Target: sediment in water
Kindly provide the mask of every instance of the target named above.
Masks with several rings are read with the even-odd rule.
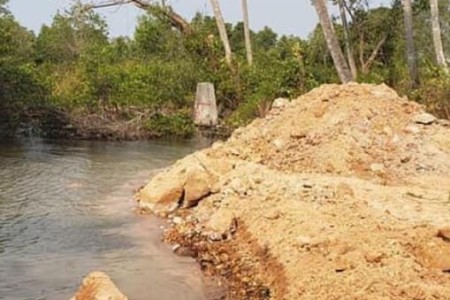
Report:
[[[353,83],[345,85],[325,85],[289,103],[275,106],[268,116],[234,132],[229,140],[188,156],[153,178],[137,195],[140,207],[169,218],[173,225],[166,233],[166,240],[174,244],[177,252],[196,257],[206,272],[223,276],[228,282],[228,299],[447,299],[450,292],[450,239],[445,235],[450,222],[450,123],[425,113],[420,105],[400,97],[388,87]]]

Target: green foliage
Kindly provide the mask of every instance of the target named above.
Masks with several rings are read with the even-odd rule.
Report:
[[[8,15],[0,17],[0,58],[3,62],[8,61],[15,64],[21,63],[30,62],[34,54],[34,37],[32,33],[28,31],[19,24],[15,20],[12,16]]]
[[[15,21],[13,17],[6,12],[1,5],[6,1],[0,2],[0,127],[7,127],[8,132],[14,132],[26,114],[28,107],[42,107],[47,99],[48,91],[45,87],[32,60],[33,56],[34,36]]]
[[[94,110],[103,106],[123,107],[130,106],[135,106],[149,108],[157,110],[166,107],[180,108],[192,103],[193,93],[197,82],[195,68],[190,62],[180,61],[173,61],[164,63],[156,59],[144,62],[137,60],[127,60],[120,63],[108,63],[108,49],[100,49],[97,55],[92,54],[82,58],[78,64],[64,70],[54,77],[55,98],[58,103],[72,108],[79,107],[87,107]]]
[[[8,0],[0,0],[0,16],[6,15],[10,13],[8,9],[6,8],[6,4],[10,1]]]
[[[197,14],[190,23],[193,33],[186,35],[171,26],[159,6],[139,18],[134,38],[121,37],[109,39],[106,23],[95,11],[86,9],[78,2],[66,11],[57,14],[49,26],[43,26],[37,37],[22,27],[6,9],[7,0],[0,0],[0,109],[7,111],[8,119],[20,121],[17,113],[38,107],[55,107],[67,113],[83,111],[100,115],[104,112],[116,112],[120,117],[134,121],[139,111],[152,116],[142,125],[148,130],[158,135],[191,135],[193,128],[191,113],[197,83],[206,81],[214,84],[222,120],[233,126],[244,124],[267,113],[273,100],[278,97],[293,98],[323,83],[339,81],[320,26],[316,27],[306,40],[291,36],[280,36],[268,27],[251,33],[254,61],[253,67],[247,66],[243,24],[226,24],[234,56],[232,68],[224,61],[224,51],[214,18]],[[347,0],[353,15],[349,19],[350,46],[353,50],[359,74],[357,81],[376,83],[385,82],[426,105],[441,116],[449,116],[450,79],[446,73],[436,68],[432,44],[428,0],[414,1],[415,35],[424,85],[412,93],[407,89],[409,78],[405,55],[404,33],[400,0],[395,0],[391,7],[369,9],[366,0]],[[450,16],[442,12],[444,46],[450,58]],[[337,37],[343,46],[343,27],[334,20]],[[441,11],[448,9],[450,0],[440,1]],[[376,54],[370,62],[370,58],[376,49]]]
[[[423,104],[438,117],[446,119],[450,119],[450,75],[442,69],[431,66],[429,66],[426,71],[423,82],[420,88],[410,93],[410,97],[418,102]]]
[[[0,106],[13,106],[18,109],[22,109],[27,106],[38,106],[42,105],[44,100],[45,100],[47,91],[42,84],[36,70],[33,66],[28,64],[16,65],[5,63],[0,61],[0,99],[2,99]]]
[[[23,110],[25,105],[36,105],[42,102],[46,96],[45,89],[42,85],[35,66],[32,59],[33,55],[34,35],[18,24],[12,16],[7,14],[0,17],[0,109],[4,109],[8,106],[12,106],[19,110]]]
[[[261,51],[265,51],[269,50],[276,45],[278,37],[278,36],[273,30],[266,26],[260,31],[260,32],[256,33],[254,38],[256,49],[260,48]]]
[[[190,137],[194,132],[194,124],[191,116],[189,112],[181,111],[179,112],[172,113],[169,115],[157,114],[147,121],[146,126],[147,129],[157,135],[162,136],[173,136]]]
[[[183,47],[182,38],[181,34],[172,28],[171,26],[156,19],[150,15],[145,15],[140,17],[135,33],[134,39],[135,49],[138,55],[144,58],[148,58],[157,56],[165,59],[178,58],[185,54]]]
[[[259,62],[255,66],[242,68],[241,78],[242,92],[243,98],[238,107],[233,113],[228,122],[234,126],[245,124],[256,117],[264,116],[274,99],[280,97],[293,98],[317,86],[319,83],[308,69],[310,67],[305,64],[305,58],[304,53],[307,48],[306,42],[294,37],[283,37],[268,51],[261,51],[257,52],[255,58]]]
[[[97,14],[90,10],[85,10],[79,3],[63,14],[58,13],[54,18],[51,26],[44,25],[41,30],[36,42],[36,55],[39,62],[48,62],[61,64],[74,62],[85,52],[90,50],[91,48],[108,46],[107,31],[107,27],[105,21]]]

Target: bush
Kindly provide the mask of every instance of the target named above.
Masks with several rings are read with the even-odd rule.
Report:
[[[194,132],[195,127],[194,126],[191,114],[185,111],[180,111],[175,113],[171,113],[170,115],[156,114],[146,123],[146,129],[150,131],[159,136],[173,136],[190,137]]]
[[[411,93],[410,98],[425,105],[428,111],[440,118],[446,119],[450,119],[450,75],[443,70],[438,68],[430,68],[426,77],[419,88]]]
[[[83,62],[54,72],[53,94],[58,104],[67,108],[88,107],[93,110],[106,106],[120,107],[127,106],[134,106],[148,108],[156,110],[167,106],[177,109],[191,105],[197,83],[195,67],[189,62],[178,61],[170,62],[162,62],[158,60],[145,61],[137,60],[129,60],[124,62],[113,64],[104,63],[95,65],[95,63]]]

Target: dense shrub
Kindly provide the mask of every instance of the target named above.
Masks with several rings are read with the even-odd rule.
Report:
[[[159,113],[155,115],[147,121],[146,126],[147,129],[155,134],[162,136],[174,136],[189,137],[193,134],[194,130],[194,126],[192,118],[190,112],[184,111],[179,111],[177,112],[173,112],[169,115],[164,115]]]

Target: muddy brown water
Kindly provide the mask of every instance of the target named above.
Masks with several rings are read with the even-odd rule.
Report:
[[[36,139],[0,140],[0,299],[15,300],[34,299],[68,299],[74,294],[84,276],[91,271],[96,270],[107,272],[123,292],[134,300],[205,299],[203,282],[199,268],[193,260],[174,255],[169,247],[160,242],[162,221],[148,216],[140,216],[133,212],[132,194],[134,190],[157,170],[198,149],[207,146],[208,141],[192,141],[176,142],[162,141],[140,142],[65,142]]]

